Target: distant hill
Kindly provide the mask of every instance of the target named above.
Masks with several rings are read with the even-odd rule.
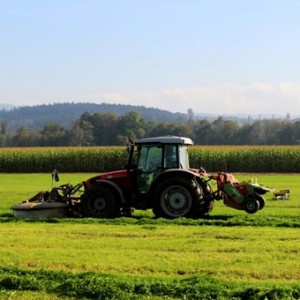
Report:
[[[54,122],[68,128],[85,112],[91,113],[112,112],[120,116],[129,111],[136,111],[140,113],[142,117],[146,120],[176,122],[182,122],[187,120],[187,115],[180,113],[172,113],[167,111],[154,108],[149,108],[142,106],[136,106],[116,104],[110,104],[104,103],[100,104],[88,103],[57,103],[53,104],[46,104],[34,106],[29,106],[15,107],[8,110],[3,108],[0,112],[0,123],[5,120],[7,122],[9,130],[14,130],[23,126],[32,129],[39,129],[44,127],[45,123],[50,122]]]

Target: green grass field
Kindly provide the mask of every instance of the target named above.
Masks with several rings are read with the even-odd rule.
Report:
[[[40,191],[51,189],[51,176],[47,174],[0,174],[0,298],[21,299],[56,299],[61,298],[118,299],[300,299],[300,219],[300,190],[298,174],[235,174],[239,181],[252,179],[277,190],[291,189],[290,200],[274,200],[272,193],[266,194],[266,207],[253,216],[227,207],[218,201],[209,219],[192,220],[182,219],[172,220],[154,219],[151,211],[135,211],[134,217],[111,220],[85,219],[54,219],[44,220],[16,219],[12,216],[10,207]],[[61,183],[77,183],[95,174],[60,174]]]
[[[263,185],[273,188],[278,191],[282,189],[290,189],[290,201],[273,201],[273,193],[268,193],[263,197],[267,200],[266,209],[259,212],[259,215],[283,215],[281,214],[299,216],[300,214],[300,174],[245,174],[234,174],[239,181],[250,180],[254,180]],[[34,173],[32,174],[0,174],[0,215],[6,213],[11,213],[10,207],[13,205],[29,198],[39,191],[50,190],[52,186],[51,174]],[[71,173],[73,174],[65,173],[60,174],[60,182],[57,184],[70,183],[75,184],[95,175],[94,173]],[[217,202],[211,215],[244,215],[244,213],[239,211],[234,210],[225,206],[221,202]],[[213,188],[215,188],[214,182],[211,181]]]

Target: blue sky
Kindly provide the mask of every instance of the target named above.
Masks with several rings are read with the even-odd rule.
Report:
[[[225,114],[231,113],[260,114],[300,114],[300,1],[296,0],[225,0],[125,0],[98,1],[94,0],[0,0],[0,103],[23,105],[64,102],[84,102],[129,104],[160,108],[175,112],[186,112],[189,107],[195,112]]]

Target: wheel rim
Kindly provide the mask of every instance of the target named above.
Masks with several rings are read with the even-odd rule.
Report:
[[[254,201],[248,201],[246,207],[249,211],[253,211],[255,209],[255,205]]]
[[[249,213],[254,213],[259,210],[260,206],[260,205],[258,201],[254,199],[250,199],[252,200],[247,200],[245,204],[245,210]]]
[[[101,214],[106,209],[107,205],[105,198],[98,196],[94,198],[93,199],[90,204],[90,207],[93,212],[97,214]]]
[[[192,199],[191,195],[188,190],[181,186],[170,186],[162,193],[161,198],[161,205],[162,209],[167,216],[172,217],[177,217],[184,216],[190,211],[192,204]]]

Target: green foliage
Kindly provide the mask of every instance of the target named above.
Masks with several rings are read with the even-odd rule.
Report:
[[[231,299],[298,299],[300,296],[300,285],[276,286],[271,286],[263,285],[252,287],[248,285],[228,283],[218,280],[211,276],[207,275],[192,276],[183,279],[165,280],[148,277],[126,277],[89,272],[90,273],[72,273],[64,271],[52,271],[40,270],[32,271],[13,268],[0,268],[0,290],[29,290],[45,292],[55,294],[60,297],[68,297],[92,299],[140,299],[144,297],[166,297],[169,299]]]
[[[15,146],[19,147],[36,146],[87,146],[122,145],[129,137],[134,138],[165,135],[175,135],[192,137],[196,145],[299,145],[300,139],[299,129],[300,125],[300,120],[281,119],[247,120],[239,122],[220,117],[215,120],[197,120],[190,109],[187,114],[173,113],[150,108],[103,104],[99,105],[93,104],[66,104],[45,105],[34,107],[23,107],[8,111],[0,111],[0,146]]]
[[[187,115],[180,113],[172,113],[167,111],[154,108],[149,108],[142,106],[125,105],[104,103],[100,104],[90,103],[56,103],[52,104],[46,104],[34,106],[29,106],[17,107],[11,110],[0,110],[0,122],[7,120],[8,127],[14,130],[22,126],[34,129],[40,129],[50,120],[66,128],[70,128],[75,120],[79,118],[87,112],[91,114],[97,113],[104,114],[113,114],[120,116],[130,111],[134,111],[140,113],[145,120],[155,120],[160,121],[164,120],[170,122],[182,122],[187,120]]]
[[[127,161],[127,154],[124,147],[120,148],[106,147],[97,147],[93,148],[83,147],[75,148],[69,147],[63,148],[2,148],[0,151],[0,172],[14,173],[51,172],[54,168],[62,172],[103,172],[103,170],[108,171],[123,168]]]
[[[25,148],[0,148],[0,172],[14,173],[19,172],[27,173],[34,172],[50,172],[55,168],[61,172],[102,172],[123,169],[127,161],[127,153],[124,147],[65,147]],[[190,148],[190,165],[194,168],[199,168],[202,166],[209,172],[225,171],[230,172],[273,173],[296,173],[300,172],[300,147],[296,146],[268,147],[233,147],[195,146]]]
[[[207,146],[205,147],[198,146],[190,148],[190,165],[198,169],[201,165],[210,172],[224,171],[231,172],[267,173],[295,173],[300,172],[300,148],[295,146],[277,147],[267,146],[263,147],[259,146],[250,146],[244,147],[240,146],[224,147],[221,146],[217,147],[211,147]]]

